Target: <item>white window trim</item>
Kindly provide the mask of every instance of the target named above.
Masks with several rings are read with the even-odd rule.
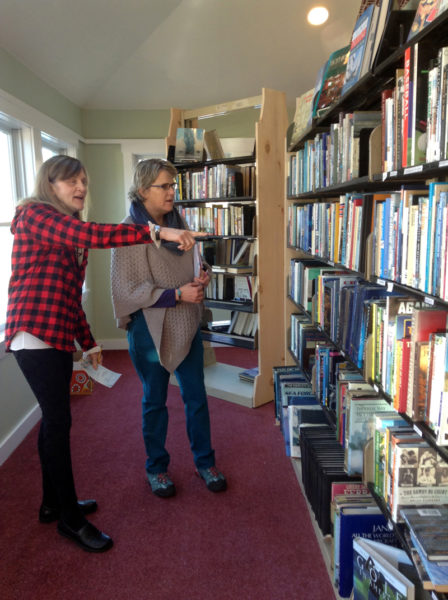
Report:
[[[33,190],[35,174],[42,163],[41,131],[63,141],[67,146],[67,155],[76,156],[79,143],[85,140],[78,134],[5,91],[0,88],[0,111],[9,117],[18,121],[25,126],[22,130],[24,158],[25,162],[28,166],[26,174],[26,186],[27,190]],[[5,343],[2,339],[0,342],[0,361],[5,355]]]

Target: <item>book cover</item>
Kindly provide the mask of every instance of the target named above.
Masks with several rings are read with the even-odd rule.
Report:
[[[204,129],[194,128],[181,128],[177,128],[176,137],[175,156],[174,158],[175,162],[201,161],[203,156],[204,138]]]
[[[371,3],[357,19],[352,36],[342,92],[342,95],[346,94],[348,90],[356,84],[360,77],[362,65],[368,39],[368,34],[371,23],[374,7]]]
[[[354,600],[367,600],[386,598],[397,600],[415,600],[415,587],[413,582],[400,572],[400,566],[404,565],[411,566],[412,562],[403,549],[393,547],[389,545],[358,537],[353,540],[353,570]]]
[[[314,88],[310,89],[296,99],[296,106],[291,135],[288,147],[291,150],[297,144],[304,133],[311,124],[312,110],[312,104],[314,93]]]
[[[426,559],[434,561],[448,561],[448,506],[431,506],[433,507],[409,508],[401,509],[401,515],[407,525],[419,542],[419,546],[423,552],[423,555]]]
[[[370,397],[366,395],[363,397],[351,397],[348,408],[348,416],[346,432],[346,469],[349,474],[362,474],[363,456],[363,449],[365,444],[372,435],[371,428],[369,422],[375,413],[380,412],[390,411],[390,405],[385,399],[378,397]]]
[[[416,11],[412,25],[408,35],[408,42],[428,25],[433,22],[438,15],[438,7],[440,0],[421,0]]]
[[[327,64],[320,93],[317,102],[316,114],[317,118],[323,117],[330,107],[339,99],[344,82],[345,75],[350,46],[348,45],[337,50],[330,55]]]
[[[394,546],[398,545],[395,533],[389,529],[385,516],[381,513],[380,509],[377,507],[370,509],[342,509],[340,513],[340,526],[339,573],[338,592],[343,597],[349,597],[353,587],[353,540],[358,537],[367,538]]]
[[[407,507],[414,507],[428,505],[439,505],[448,503],[448,486],[444,482],[446,469],[446,465],[435,449],[431,447],[423,439],[413,441],[397,443],[395,447],[395,459],[390,501],[392,519],[396,522],[402,521],[401,510]]]

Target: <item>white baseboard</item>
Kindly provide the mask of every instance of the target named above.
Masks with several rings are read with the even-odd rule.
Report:
[[[14,429],[0,444],[0,464],[1,466],[26,437],[33,427],[38,423],[41,418],[41,410],[37,403],[17,425]]]

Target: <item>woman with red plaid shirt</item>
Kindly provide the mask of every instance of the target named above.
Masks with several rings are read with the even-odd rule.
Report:
[[[43,497],[38,520],[48,523],[58,520],[57,532],[75,542],[89,552],[104,552],[113,546],[112,539],[88,521],[85,516],[98,508],[95,500],[78,501],[73,478],[70,448],[70,384],[76,340],[95,369],[101,361],[101,350],[95,342],[81,305],[82,289],[87,263],[88,248],[107,248],[152,243],[162,239],[178,243],[180,249],[189,250],[201,234],[191,231],[132,224],[99,224],[82,221],[80,215],[84,207],[88,186],[87,174],[81,162],[73,157],[60,155],[51,158],[43,164],[37,176],[34,195],[20,202],[11,226],[14,239],[5,337],[7,350],[12,351],[42,410],[42,419],[39,433],[38,448],[42,471]]]

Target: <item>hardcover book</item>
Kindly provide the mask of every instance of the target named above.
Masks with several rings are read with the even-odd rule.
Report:
[[[360,508],[352,509],[348,508],[340,510],[340,535],[339,558],[339,574],[338,591],[341,597],[349,597],[353,587],[353,559],[354,555],[353,546],[353,539],[359,537],[367,538],[394,546],[398,545],[395,533],[388,528],[387,520],[378,507],[371,508]]]
[[[415,600],[415,584],[400,572],[400,566],[411,566],[412,562],[403,549],[359,537],[353,540],[353,550],[354,600],[370,600],[374,598],[392,598],[396,600]]]
[[[420,508],[406,508],[401,510],[401,516],[418,541],[424,557],[429,560],[436,561],[448,561],[448,506],[429,506]]]

